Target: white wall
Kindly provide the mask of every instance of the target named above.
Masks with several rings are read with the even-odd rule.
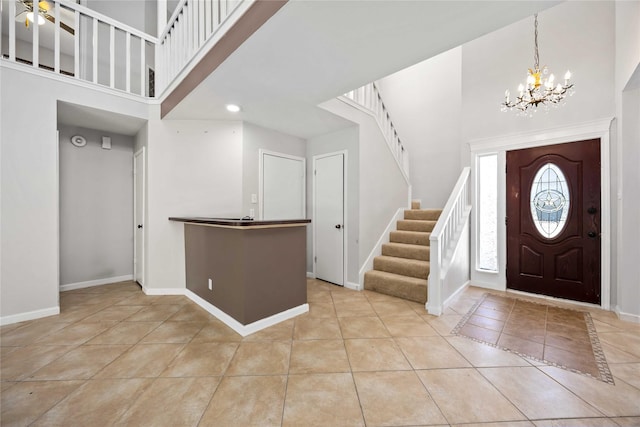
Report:
[[[358,125],[359,129],[359,235],[359,246],[358,267],[362,266],[375,246],[390,221],[394,216],[398,208],[408,207],[409,201],[410,189],[375,120],[372,116],[336,99],[321,104],[322,108],[347,119]]]
[[[617,2],[615,19],[616,27],[616,72],[615,83],[616,105],[616,144],[618,148],[617,156],[613,160],[619,164],[617,179],[614,180],[617,187],[613,193],[617,198],[617,244],[614,248],[617,271],[616,286],[612,290],[612,301],[616,310],[624,317],[640,321],[640,287],[637,282],[640,275],[640,266],[638,262],[637,247],[640,236],[640,201],[637,196],[640,192],[640,149],[638,143],[640,139],[640,92],[638,86],[640,67],[640,2]]]
[[[312,225],[307,227],[307,272],[313,272],[313,187],[313,157],[318,155],[347,150],[347,220],[345,224],[347,232],[347,281],[354,284],[358,284],[359,260],[359,234],[360,230],[359,223],[360,219],[359,210],[359,188],[360,184],[359,161],[359,130],[357,126],[353,126],[346,129],[315,137],[308,140],[307,145],[307,217],[312,219]]]
[[[460,161],[461,155],[461,81],[462,48],[458,47],[379,80],[377,84],[384,102],[401,139],[409,154],[412,198],[422,200],[422,208],[443,208],[461,171]]]
[[[148,171],[148,220],[146,225],[147,243],[145,251],[148,255],[146,268],[145,288],[160,292],[164,289],[185,288],[184,232],[182,223],[169,221],[170,216],[239,217],[242,210],[242,123],[238,121],[163,121],[155,119],[148,123],[147,159]]]
[[[60,145],[59,153],[60,175],[60,286],[99,279],[114,278],[133,274],[133,137],[83,128],[59,125]],[[76,147],[69,141],[73,135],[82,135],[88,141],[84,147]],[[111,137],[111,150],[102,149],[102,136]]]
[[[256,205],[251,202],[251,194],[259,195],[259,150],[263,149],[304,158],[306,151],[305,139],[303,139],[258,126],[247,122],[243,122],[243,164],[242,168],[243,178],[243,200],[242,216],[246,216],[250,215],[249,209],[255,209],[255,217],[258,217],[260,199]]]
[[[624,319],[634,315],[635,321],[640,322],[640,266],[638,254],[638,242],[640,242],[640,202],[637,197],[640,193],[640,143],[640,89],[622,92],[621,112],[621,132],[619,136],[621,144],[622,160],[620,165],[623,184],[620,192],[619,215],[620,225],[619,244],[617,256],[617,262],[618,272],[616,292],[615,309]]]
[[[103,0],[82,0],[80,3],[89,8],[112,18],[127,25],[147,33],[156,37],[157,19],[157,2],[146,0],[129,0],[125,1]]]
[[[148,106],[144,103],[89,89],[72,83],[34,75],[20,67],[19,71],[1,62],[2,78],[0,82],[0,103],[2,111],[0,118],[1,177],[0,181],[2,233],[0,237],[1,272],[0,311],[3,321],[9,321],[10,316],[32,312],[45,313],[58,307],[58,249],[57,137],[57,100],[83,105],[89,100],[92,107],[147,119]]]
[[[616,106],[616,138],[617,156],[611,159],[618,164],[617,176],[613,183],[615,187],[612,193],[617,198],[616,213],[618,235],[614,251],[614,273],[618,273],[613,284],[618,284],[612,290],[612,301],[616,310],[625,318],[630,316],[640,322],[640,292],[638,282],[640,275],[637,253],[637,243],[640,238],[640,201],[637,196],[640,192],[640,170],[637,165],[640,161],[640,150],[637,145],[640,140],[640,94],[638,86],[640,67],[640,2],[617,2],[615,14],[616,32],[615,39],[616,43],[615,50],[616,67],[615,84]]]

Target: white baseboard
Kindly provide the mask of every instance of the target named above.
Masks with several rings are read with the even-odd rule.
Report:
[[[0,326],[31,320],[37,319],[41,318],[60,314],[60,306],[53,307],[16,314],[0,317]]]
[[[242,336],[246,336],[309,311],[309,305],[306,303],[268,317],[246,325],[242,324],[233,318],[191,291],[187,289],[184,294],[194,302]]]
[[[133,280],[133,275],[132,274],[128,275],[92,280],[74,283],[62,285],[61,284],[59,288],[61,292],[78,289],[115,283],[120,282]]]
[[[498,291],[506,291],[504,284],[485,282],[476,279],[474,280],[473,281],[473,286],[479,288]]]
[[[186,288],[149,288],[143,287],[143,292],[147,295],[186,295]]]
[[[640,315],[622,312],[620,309],[620,307],[616,305],[614,311],[620,320],[626,321],[634,323],[640,323]]]
[[[364,284],[364,273],[373,269],[373,261],[375,257],[381,255],[381,251],[382,245],[389,242],[389,233],[395,229],[396,223],[402,216],[404,212],[405,208],[399,208],[394,215],[381,235],[379,239],[372,249],[369,255],[360,269],[359,274],[359,282]]]
[[[308,278],[315,279],[316,277],[314,272],[306,272],[306,277]]]
[[[425,307],[429,314],[436,316],[440,316],[449,304],[459,295],[467,288],[470,286],[470,280],[468,280],[457,289],[439,305],[433,302],[430,305],[429,301],[426,302]]]
[[[470,283],[470,281],[468,280],[447,298],[446,299],[442,304],[442,310],[446,309],[447,306],[458,296],[465,290],[469,287]]]
[[[345,288],[357,291],[362,291],[363,289],[363,285],[356,283],[350,282],[346,282],[344,286]]]

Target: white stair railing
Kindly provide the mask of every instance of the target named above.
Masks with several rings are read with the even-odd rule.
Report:
[[[18,39],[18,25],[25,26],[24,21],[16,23],[16,16],[26,17],[25,4],[17,0],[1,0],[0,5],[0,33],[2,37],[2,58],[11,62],[31,65],[35,69],[44,69],[55,73],[125,91],[131,94],[143,96],[153,96],[153,80],[151,76],[155,67],[153,57],[157,39],[145,33],[88,8],[66,0],[48,0],[51,8],[45,13],[52,17],[54,22],[45,19],[43,25],[53,26],[53,37],[41,37],[45,33],[37,23],[30,22],[28,29],[31,34],[30,49],[26,49],[24,44],[30,42]],[[3,20],[9,29],[1,29]]]
[[[409,181],[409,158],[407,149],[403,145],[375,83],[370,83],[362,87],[351,91],[345,94],[340,99],[349,101],[364,111],[370,114],[376,119],[381,131],[385,138],[388,146],[400,169],[403,173],[408,183]]]
[[[443,304],[447,298],[451,297],[457,289],[445,289],[445,280],[456,249],[461,239],[468,238],[468,226],[471,208],[470,195],[470,168],[465,166],[430,236],[430,272],[428,280],[428,297],[426,307],[430,314],[438,315],[442,314]],[[466,228],[467,234],[462,233]]]
[[[158,47],[157,51],[158,61],[157,85],[159,94],[169,87],[172,83],[213,36],[217,34],[226,22],[242,3],[249,3],[251,0],[181,0],[170,19],[165,29],[158,39]]]

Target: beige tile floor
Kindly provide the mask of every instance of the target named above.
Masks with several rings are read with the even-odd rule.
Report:
[[[135,284],[127,282],[61,293],[61,315],[0,328],[1,426],[95,426],[118,425],[143,426],[387,426],[450,425],[479,426],[640,426],[640,325],[619,321],[613,313],[590,310],[614,378],[615,386],[449,334],[485,290],[470,287],[439,317],[429,316],[421,305],[369,292],[355,292],[314,280],[308,280],[309,313],[243,338],[182,296],[145,296]]]

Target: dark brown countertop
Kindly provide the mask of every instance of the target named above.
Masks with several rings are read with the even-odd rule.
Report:
[[[276,220],[248,220],[236,218],[220,218],[198,217],[169,217],[169,221],[174,221],[195,224],[199,224],[213,226],[217,226],[239,228],[250,228],[254,227],[258,228],[273,227],[304,225],[309,223],[312,221],[308,219]]]

